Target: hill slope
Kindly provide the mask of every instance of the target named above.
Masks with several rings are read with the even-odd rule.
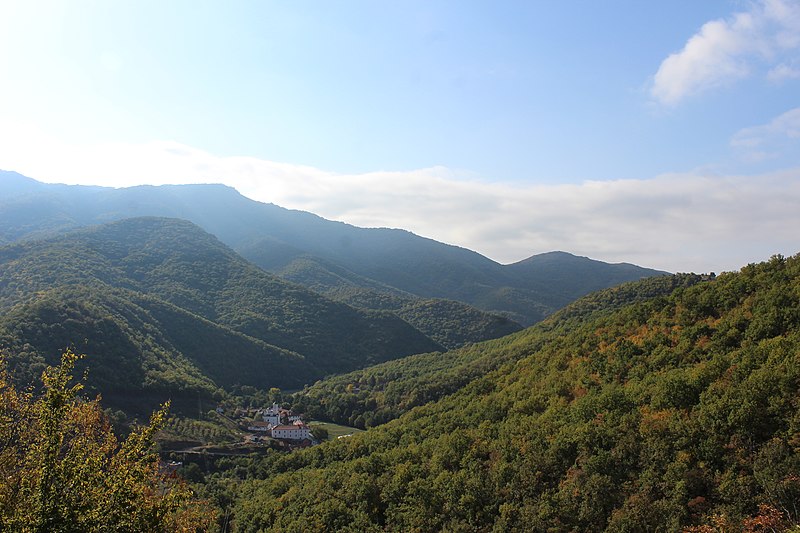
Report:
[[[565,315],[565,329],[539,345],[541,332],[536,327],[516,335],[511,348],[521,356],[434,403],[415,408],[398,419],[358,435],[274,460],[266,467],[270,478],[246,483],[237,502],[236,523],[241,530],[348,527],[362,531],[397,530],[675,531],[713,523],[725,530],[761,531],[765,524],[777,530],[800,522],[800,283],[800,255],[789,259],[780,258],[664,295],[622,307],[610,313],[579,312]]]
[[[433,298],[425,299],[352,273],[329,262],[307,256],[301,256],[279,270],[275,271],[277,275],[310,288],[332,299],[363,309],[391,311],[449,350],[471,343],[500,337],[523,329],[518,323],[498,314],[483,312],[463,302]]]
[[[40,291],[35,300],[13,306],[0,317],[0,347],[6,356],[15,379],[22,383],[34,383],[46,364],[51,364],[67,346],[87,355],[79,364],[79,370],[89,369],[87,384],[91,393],[102,393],[105,405],[122,409],[129,413],[146,414],[167,399],[173,399],[174,410],[196,412],[199,399],[208,400],[219,396],[220,390],[238,384],[292,388],[316,378],[320,373],[300,355],[268,344],[207,320],[155,298],[135,292],[93,285],[88,287],[66,286]]]
[[[293,408],[312,417],[361,428],[377,426],[397,417],[415,407],[441,398],[509,363],[533,354],[545,344],[556,340],[578,326],[636,302],[667,296],[680,287],[689,287],[700,282],[704,276],[691,274],[654,277],[604,290],[578,300],[530,329],[502,338],[442,353],[418,354],[323,379],[295,394]]]
[[[82,343],[102,354],[104,345],[111,353],[104,355],[120,362],[125,358],[136,386],[177,387],[164,376],[171,364],[176,370],[175,381],[195,383],[188,388],[210,390],[211,384],[226,386],[236,382],[261,386],[296,386],[327,374],[414,353],[437,350],[442,347],[393,314],[357,310],[265,273],[189,222],[168,219],[142,218],[112,223],[45,240],[19,243],[0,248],[0,308],[8,345],[32,352],[31,362],[58,355],[58,351],[73,342],[80,350]],[[115,364],[105,360],[96,372],[114,374]]]
[[[561,254],[504,266],[470,250],[444,244],[397,229],[365,229],[323,219],[315,215],[249,200],[230,188],[218,185],[139,187],[116,189],[42,184],[10,172],[0,172],[0,239],[7,242],[54,233],[79,226],[138,216],[165,216],[190,220],[211,233],[262,268],[275,272],[292,272],[294,281],[319,287],[336,280],[325,289],[336,290],[342,280],[370,292],[373,297],[401,292],[425,299],[433,298],[460,301],[486,311],[501,313],[525,325],[538,321],[578,296],[618,283],[664,273],[629,265],[609,265]],[[297,262],[310,258],[316,261],[313,275]],[[583,263],[580,269],[574,268],[575,261]]]

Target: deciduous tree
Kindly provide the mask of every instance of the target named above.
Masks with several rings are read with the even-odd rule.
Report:
[[[187,486],[177,479],[169,477],[161,467],[154,446],[154,435],[165,423],[168,404],[153,414],[148,425],[135,429],[122,443],[118,440],[100,406],[100,399],[86,400],[80,396],[81,383],[72,384],[72,373],[78,356],[69,351],[63,354],[60,365],[47,368],[42,375],[42,394],[17,390],[4,369],[0,370],[0,530],[31,532],[85,532],[116,531],[120,532],[197,531],[206,529],[214,518],[194,498]]]

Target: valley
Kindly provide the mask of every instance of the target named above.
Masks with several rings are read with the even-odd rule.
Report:
[[[192,496],[216,516],[212,530],[505,531],[529,530],[590,531],[698,530],[724,519],[737,532],[762,522],[791,527],[799,523],[800,473],[800,258],[779,256],[723,274],[669,274],[628,264],[612,265],[556,251],[502,266],[476,253],[397,230],[359,228],[251,201],[221,186],[107,188],[52,186],[7,173],[0,177],[0,352],[11,384],[37,398],[41,374],[52,375],[65,350],[79,354],[68,367],[83,386],[75,406],[103,405],[103,415],[120,435],[138,435],[140,422],[169,402],[153,436],[168,474],[187,481]]]

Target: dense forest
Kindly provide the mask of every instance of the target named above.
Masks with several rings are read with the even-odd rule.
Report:
[[[602,314],[609,314],[624,305],[659,296],[667,296],[679,287],[687,287],[700,282],[704,277],[692,274],[655,277],[598,292],[581,299],[525,332],[443,353],[438,352],[418,354],[324,379],[296,394],[293,400],[295,408],[313,417],[362,428],[372,427],[385,423],[416,406],[431,402],[456,391],[470,382],[510,362],[532,354],[544,344],[562,336],[578,323],[583,323]]]
[[[238,485],[234,508],[237,530],[328,530],[509,531],[780,531],[800,522],[800,286],[800,258],[776,257],[704,283],[680,283],[674,292],[621,306],[612,312],[590,312],[592,301],[561,316],[566,324],[549,324],[558,334],[540,343],[547,330],[533,328],[512,338],[508,349],[519,355],[436,402],[415,407],[398,418],[362,434],[288,455],[275,455],[245,475],[253,478]]]
[[[54,364],[62,350],[71,346],[88,356],[81,364],[91,368],[87,385],[121,407],[148,411],[166,398],[212,398],[234,385],[295,388],[323,376],[414,353],[443,348],[393,313],[358,310],[262,271],[189,222],[168,219],[146,218],[124,220],[47,239],[13,244],[0,249],[0,346],[8,355],[10,367],[20,382],[30,383],[47,364]]]

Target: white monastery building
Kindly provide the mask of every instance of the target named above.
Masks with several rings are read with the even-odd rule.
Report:
[[[278,439],[295,440],[300,440],[311,439],[312,437],[310,429],[307,425],[301,423],[299,424],[296,423],[292,425],[279,425],[272,428],[271,433],[272,438]]]

